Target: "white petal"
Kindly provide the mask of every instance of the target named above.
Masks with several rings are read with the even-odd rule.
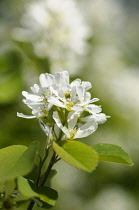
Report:
[[[103,110],[102,109],[100,106],[93,104],[89,104],[86,108],[89,112],[93,114],[95,113],[99,113]]]
[[[29,108],[34,109],[41,109],[42,107],[42,110],[45,104],[41,102],[40,103],[38,102],[33,102],[29,100],[23,99],[23,103],[27,105]]]
[[[41,110],[37,110],[33,109],[32,112],[32,114],[36,116],[38,118],[43,117],[45,115]]]
[[[107,118],[109,118],[109,116],[107,116],[103,113],[98,113],[100,114],[96,114],[90,115],[86,117],[82,118],[82,121],[86,122],[94,120],[99,124],[101,124],[105,122],[106,122]]]
[[[26,91],[22,91],[22,94],[25,98],[35,102],[38,102],[43,100],[43,98],[37,95],[31,94]]]
[[[43,88],[48,87],[54,84],[54,76],[50,74],[46,73],[45,74],[41,74],[39,78],[40,79],[40,83]]]
[[[68,71],[63,71],[62,73],[61,71],[61,76],[62,84],[64,85],[68,85],[69,83],[69,75]]]
[[[39,78],[41,86],[44,88],[47,88],[54,84],[54,76],[50,74],[46,73],[45,74],[41,74]]]
[[[78,86],[80,87],[77,87],[76,91],[78,95],[80,101],[82,102],[84,99],[84,90],[82,86]]]
[[[90,103],[92,103],[100,100],[98,98],[94,98],[90,100]]]
[[[54,78],[55,76],[55,81],[57,85],[68,85],[69,83],[69,73],[67,71],[63,71],[61,72],[55,73]]]
[[[97,121],[90,121],[88,122],[83,125],[78,129],[76,134],[75,137],[76,138],[81,138],[86,137],[93,133],[97,128],[98,126],[96,122]]]
[[[39,78],[41,86],[44,87],[48,87],[48,82],[45,76],[45,74],[41,74]]]
[[[89,92],[85,92],[84,97],[85,102],[86,101],[90,101],[91,97],[91,93]]]
[[[64,85],[60,87],[59,86],[58,92],[58,96],[61,98],[65,98],[65,93],[68,93],[70,90],[70,86],[68,85]]]
[[[54,95],[58,96],[58,87],[55,85],[51,86],[50,85],[50,90]]]
[[[98,124],[101,124],[106,122],[107,118],[110,118],[110,116],[107,116],[103,113],[99,113],[101,114],[96,114],[96,120]]]
[[[80,104],[81,107],[88,105],[90,101],[85,101],[81,103]]]
[[[85,109],[81,107],[81,106],[77,104],[73,106],[72,109],[77,112],[81,112]]]
[[[17,111],[17,116],[20,117],[28,119],[32,119],[37,117],[32,115],[32,116],[25,115],[21,113],[18,113]]]
[[[47,82],[47,86],[45,87],[50,86],[54,84],[54,76],[51,74],[45,73],[45,75]]]
[[[31,90],[34,92],[32,93],[39,94],[40,92],[40,87],[36,84],[35,83],[33,87],[31,87]]]
[[[40,105],[44,105],[45,103],[41,101],[39,103],[38,101],[36,102],[33,101],[28,99],[23,99],[23,102],[28,105],[32,105],[33,106],[34,105],[39,106]]]
[[[61,85],[61,80],[60,73],[55,73],[55,75],[54,76],[56,85],[59,85],[57,86]]]
[[[53,114],[53,118],[55,121],[58,127],[61,129],[63,128],[63,126],[60,119],[57,111],[54,111]]]
[[[54,96],[50,96],[49,98],[48,96],[48,102],[59,107],[65,108],[65,107],[62,102],[61,102],[56,98]]]
[[[49,103],[26,103],[28,107],[34,110],[40,110],[38,111],[42,110],[49,111],[53,105]]]
[[[68,129],[73,129],[75,126],[77,122],[78,118],[78,113],[74,111],[70,111],[72,112],[69,112],[68,117],[68,121],[67,119],[68,123]]]
[[[65,133],[68,138],[70,138],[70,134],[68,129],[64,126],[63,126],[61,122],[57,111],[56,110],[53,114],[53,118],[55,121],[58,127]]]
[[[70,138],[70,133],[68,129],[64,126],[62,129],[62,130],[65,134],[67,138]]]
[[[92,86],[90,82],[84,81],[83,80],[82,85],[85,90],[85,91],[89,90]]]
[[[74,101],[76,97],[76,87],[74,86],[72,87],[71,88],[71,99],[74,103]]]
[[[80,85],[81,84],[81,80],[79,79],[75,79],[72,83],[71,81],[71,85],[70,83],[71,87],[75,86],[76,87]]]

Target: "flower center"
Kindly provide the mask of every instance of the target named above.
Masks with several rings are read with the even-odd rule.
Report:
[[[66,104],[65,104],[68,111],[72,111],[72,106],[73,108],[74,104],[73,102],[66,102]]]
[[[70,92],[69,91],[65,93],[65,98],[68,99],[70,98]]]
[[[76,130],[76,128],[73,129],[69,131],[70,137],[69,139],[72,140],[75,138]]]

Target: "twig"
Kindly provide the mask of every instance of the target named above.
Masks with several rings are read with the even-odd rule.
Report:
[[[54,164],[54,163],[58,162],[56,160],[56,153],[54,152],[52,156],[49,164],[43,178],[40,184],[38,185],[40,186],[44,186],[45,183],[49,175]],[[31,200],[27,209],[28,210],[32,210],[35,203],[35,201],[33,200]],[[37,184],[40,182],[37,180],[38,183]]]

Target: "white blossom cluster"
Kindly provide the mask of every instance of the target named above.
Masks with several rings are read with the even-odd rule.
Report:
[[[61,68],[75,69],[79,69],[82,65],[83,58],[87,51],[87,45],[86,41],[90,35],[90,30],[86,23],[82,13],[77,4],[74,0],[40,0],[38,1],[34,0],[27,3],[23,14],[20,21],[22,26],[14,29],[12,34],[14,39],[24,42],[31,42],[34,48],[34,52],[38,57],[45,58],[47,57],[49,60],[52,73],[56,71],[61,71]],[[82,58],[79,63],[78,60],[79,58]]]
[[[59,136],[61,130],[66,138],[71,140],[73,139],[85,137],[89,135],[95,131],[100,123],[104,123],[108,116],[101,112],[102,110],[100,106],[93,104],[100,99],[96,98],[91,99],[91,94],[87,91],[92,87],[90,82],[84,81],[79,80],[81,79],[76,79],[70,83],[69,78],[69,74],[67,71],[63,71],[54,74],[54,75],[46,73],[40,75],[40,86],[36,84],[31,88],[33,93],[29,93],[25,91],[22,92],[22,95],[26,98],[22,100],[28,107],[32,109],[32,115],[28,116],[21,113],[16,113],[20,117],[31,119],[32,118],[38,118],[41,126],[48,136],[50,128],[54,127],[55,135]]]

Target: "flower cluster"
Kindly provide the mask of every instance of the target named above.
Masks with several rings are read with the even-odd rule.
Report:
[[[50,67],[52,72],[59,71],[63,68],[67,67],[70,69],[80,69],[82,65],[84,56],[87,53],[88,49],[87,41],[90,36],[90,30],[77,3],[73,0],[41,0],[37,1],[33,0],[32,2],[28,1],[25,5],[25,11],[20,21],[22,26],[14,29],[12,34],[14,39],[24,42],[28,42],[32,43],[35,55],[42,58],[48,58],[50,63]],[[74,74],[76,71],[70,71]],[[80,62],[77,61],[81,58]]]
[[[25,91],[21,92],[25,98],[23,101],[28,107],[32,109],[32,115],[28,116],[21,113],[16,113],[20,117],[31,119],[32,118],[38,118],[41,126],[48,136],[49,131],[53,128],[56,138],[59,138],[60,133],[62,130],[63,137],[71,140],[73,139],[85,137],[89,135],[95,131],[100,123],[104,123],[108,116],[101,112],[102,110],[100,106],[93,104],[100,99],[96,98],[91,99],[91,94],[87,91],[92,87],[90,82],[81,81],[80,79],[76,79],[70,83],[69,78],[69,74],[67,71],[59,72],[54,74],[54,75],[46,73],[40,75],[40,86],[36,84],[31,88],[33,93],[29,93]]]

